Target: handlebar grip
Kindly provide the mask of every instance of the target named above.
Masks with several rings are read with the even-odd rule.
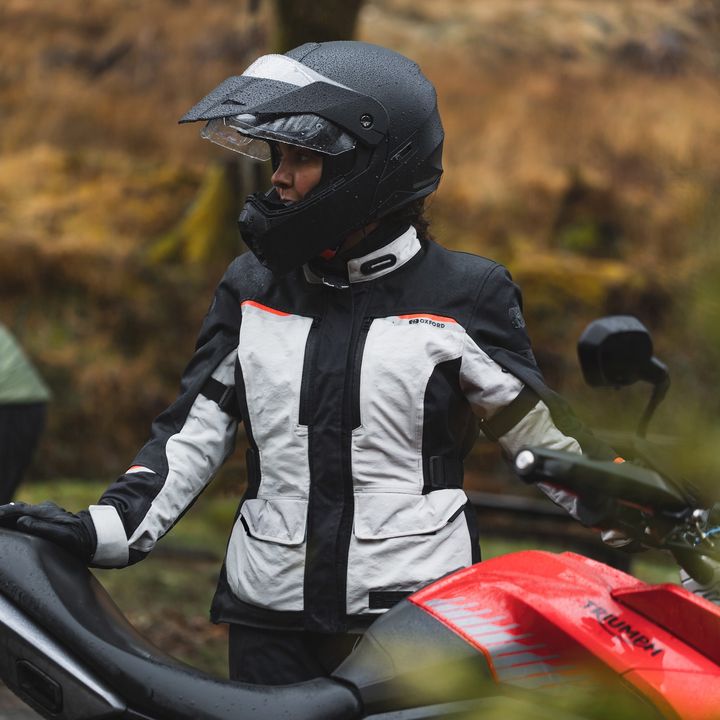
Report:
[[[709,585],[715,581],[718,568],[718,559],[705,556],[700,553],[693,550],[684,550],[675,548],[671,552],[675,559],[683,570],[701,585]]]
[[[522,479],[529,483],[544,482],[580,494],[597,494],[614,498],[618,501],[649,508],[677,512],[688,509],[690,503],[680,490],[654,471],[628,463],[617,464],[613,462],[593,460],[579,454],[536,448],[527,448],[518,453],[515,460],[515,469]]]

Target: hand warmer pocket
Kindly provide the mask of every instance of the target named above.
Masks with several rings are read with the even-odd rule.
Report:
[[[306,499],[273,497],[248,499],[243,504],[229,543],[226,565],[228,583],[236,597],[242,601],[260,607],[283,611],[299,611],[303,608],[306,523],[308,503]]]
[[[354,498],[355,504],[354,526],[348,561],[347,607],[349,615],[381,612],[392,604],[385,600],[403,597],[451,571],[470,565],[472,561],[471,538],[463,512],[468,500],[462,489],[443,489],[423,495],[392,493],[357,493]]]
[[[307,511],[307,500],[283,498],[257,498],[244,501],[240,515],[247,534],[254,539],[289,546],[297,546],[302,544],[305,538]]]
[[[354,535],[360,540],[379,540],[435,533],[452,521],[460,512],[467,502],[467,498],[461,489],[445,489],[422,495],[414,495],[390,493],[359,493],[355,495]]]

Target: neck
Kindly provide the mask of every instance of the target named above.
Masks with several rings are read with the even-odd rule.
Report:
[[[338,254],[341,254],[349,250],[355,246],[374,230],[378,227],[379,222],[375,221],[349,234],[345,239],[339,249]]]

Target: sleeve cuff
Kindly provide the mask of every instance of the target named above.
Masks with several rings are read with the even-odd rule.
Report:
[[[122,521],[116,509],[110,505],[91,505],[88,509],[95,528],[97,539],[97,547],[92,559],[92,564],[101,567],[123,567],[128,564],[129,554],[128,541]]]

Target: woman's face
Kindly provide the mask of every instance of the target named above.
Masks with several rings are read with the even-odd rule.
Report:
[[[271,180],[281,200],[285,202],[299,202],[319,183],[322,174],[323,160],[321,154],[295,146],[282,143],[276,143],[280,161],[279,165],[273,174]]]

